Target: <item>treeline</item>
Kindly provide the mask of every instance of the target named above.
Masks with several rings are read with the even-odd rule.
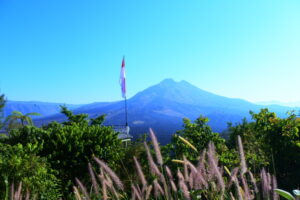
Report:
[[[164,146],[159,147],[152,132],[152,142],[148,141],[146,134],[125,148],[115,131],[110,127],[102,126],[105,116],[89,119],[87,114],[75,115],[64,106],[61,111],[69,119],[64,123],[53,122],[42,127],[34,127],[29,115],[15,112],[6,119],[1,120],[0,128],[6,130],[7,135],[2,135],[0,139],[0,199],[22,199],[22,193],[24,198],[33,199],[80,199],[82,195],[86,199],[103,199],[111,194],[109,198],[122,199],[134,198],[139,199],[146,199],[149,190],[148,198],[169,199],[185,199],[187,194],[191,199],[195,195],[204,199],[218,199],[222,198],[231,199],[234,195],[237,200],[240,194],[242,199],[265,199],[266,195],[269,199],[273,199],[274,191],[268,191],[275,188],[271,179],[266,183],[263,176],[276,177],[280,188],[288,190],[300,188],[300,138],[299,134],[300,122],[294,113],[290,113],[287,118],[281,118],[264,108],[258,113],[251,112],[252,121],[243,120],[240,124],[229,124],[227,132],[228,139],[226,140],[216,133],[207,125],[208,119],[202,116],[193,122],[188,119],[183,119],[184,127],[173,135],[170,143]],[[0,115],[5,105],[5,99],[3,94],[0,98]],[[177,192],[166,186],[171,185],[172,181],[176,182]],[[116,176],[122,183],[122,188],[118,188],[118,184],[114,187]],[[201,175],[206,183],[196,184]],[[158,156],[156,160],[150,158],[152,154]],[[248,176],[248,172],[252,174],[254,179]],[[173,178],[166,179],[171,173]],[[255,178],[257,185],[252,184]],[[260,187],[257,192],[254,187]],[[229,185],[233,181],[235,186]],[[187,189],[184,194],[185,183]],[[243,143],[239,142],[238,135]],[[214,172],[209,170],[215,167]],[[181,179],[181,170],[184,177]],[[145,180],[140,180],[143,175]],[[225,186],[221,185],[222,179]],[[263,186],[268,189],[263,190]],[[220,174],[221,178],[216,175]]]

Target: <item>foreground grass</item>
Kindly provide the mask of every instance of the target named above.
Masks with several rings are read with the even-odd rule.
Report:
[[[225,166],[218,165],[218,157],[213,143],[209,144],[207,149],[199,153],[199,158],[198,163],[194,164],[184,157],[172,161],[179,164],[176,170],[171,170],[163,161],[158,143],[154,133],[150,129],[150,135],[155,156],[153,156],[146,142],[144,144],[147,153],[148,169],[142,169],[138,159],[134,157],[135,169],[137,179],[131,180],[130,187],[125,187],[122,181],[110,167],[103,161],[95,157],[93,158],[98,165],[99,169],[98,174],[89,163],[89,171],[92,185],[86,186],[78,179],[76,179],[77,185],[73,187],[74,191],[74,195],[77,200],[90,199],[101,199],[105,200],[112,199],[135,199],[139,200],[156,199],[199,199],[216,200],[229,199],[234,200],[271,199],[275,200],[279,199],[278,194],[273,190],[277,188],[277,182],[274,176],[262,169],[260,175],[255,177],[247,167],[244,154],[242,142],[240,137],[238,137],[238,148],[240,156],[240,165],[230,170]],[[194,150],[198,150],[182,137],[182,142],[184,142]],[[149,170],[150,174],[143,173]]]

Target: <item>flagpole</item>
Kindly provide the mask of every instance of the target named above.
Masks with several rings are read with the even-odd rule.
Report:
[[[125,123],[126,127],[128,126],[127,113],[127,99],[125,94],[125,119],[126,125]]]

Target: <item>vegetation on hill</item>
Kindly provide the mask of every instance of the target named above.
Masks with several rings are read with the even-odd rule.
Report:
[[[18,117],[14,122],[16,126],[8,130],[7,135],[2,135],[0,139],[0,199],[7,199],[69,199],[163,199],[278,199],[277,193],[273,191],[278,187],[289,191],[300,187],[300,138],[299,134],[300,122],[294,113],[290,113],[287,118],[280,118],[265,108],[258,113],[251,112],[252,121],[245,120],[237,124],[229,124],[228,131],[228,139],[226,140],[212,130],[208,124],[208,118],[201,116],[193,122],[188,119],[183,119],[183,129],[178,131],[173,135],[170,144],[159,146],[155,134],[150,130],[151,142],[147,140],[147,134],[125,148],[112,128],[102,125],[106,116],[100,116],[94,119],[89,119],[87,114],[74,114],[65,107],[61,107],[61,112],[69,119],[62,123],[54,122],[42,127],[37,127],[30,123],[29,115],[15,115],[23,118],[23,123]],[[5,103],[4,96],[0,96],[0,116]],[[11,121],[1,119],[2,123]]]

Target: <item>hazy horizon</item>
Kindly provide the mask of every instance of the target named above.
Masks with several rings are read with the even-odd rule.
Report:
[[[254,103],[266,101],[295,102],[300,100],[300,93],[296,92],[298,88],[298,74],[300,74],[300,36],[300,2],[295,0],[290,1],[268,0],[263,2],[258,0],[248,1],[194,1],[184,2],[177,0],[171,2],[163,2],[156,0],[149,2],[115,0],[107,2],[93,1],[85,2],[68,0],[64,1],[11,1],[0,1],[0,64],[1,68],[0,85],[1,91],[8,99],[22,101],[63,102],[73,104],[122,100],[118,81],[122,58],[125,54],[128,98],[166,78],[172,78],[177,81],[184,80],[203,90],[226,97],[243,99]]]

